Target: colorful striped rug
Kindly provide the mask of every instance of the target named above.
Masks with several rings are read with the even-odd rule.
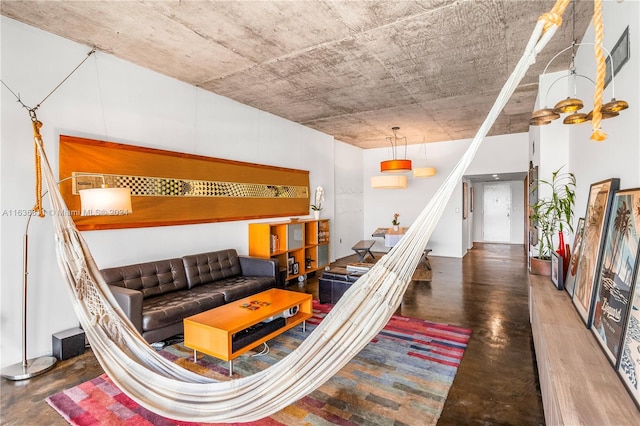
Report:
[[[376,338],[336,375],[317,390],[267,419],[247,424],[262,425],[396,425],[435,424],[439,417],[471,333],[469,329],[399,316],[394,316]],[[124,394],[104,374],[95,379],[49,397],[46,401],[72,425],[199,425],[195,423],[175,421],[161,417],[141,407]],[[314,303],[314,317],[307,322],[307,334],[297,327],[269,341],[269,352],[259,356],[254,352],[234,360],[234,375],[243,376],[266,368],[291,352],[325,316],[332,306]],[[191,363],[192,351],[179,344],[162,349],[163,356],[193,371],[220,380],[228,380],[228,363],[205,355],[201,356],[197,364]]]

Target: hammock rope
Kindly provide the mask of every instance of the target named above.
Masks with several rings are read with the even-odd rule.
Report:
[[[595,32],[594,51],[596,62],[596,81],[594,95],[594,101],[592,121],[592,134],[590,139],[599,142],[603,141],[607,138],[607,134],[601,130],[602,111],[601,112],[604,87],[604,83],[606,71],[606,63],[602,47],[604,31],[602,19],[602,0],[594,0],[594,12],[593,19]]]
[[[434,196],[398,244],[351,287],[324,319],[294,351],[276,364],[254,375],[223,382],[217,382],[184,369],[160,356],[140,335],[120,308],[105,283],[86,243],[69,215],[51,215],[55,233],[58,262],[69,291],[74,309],[101,366],[119,388],[140,405],[160,415],[178,420],[208,422],[249,422],[269,416],[286,407],[323,384],[344,366],[374,338],[397,309],[430,237],[444,211],[451,194],[459,187],[460,181],[481,143],[535,58],[555,33],[561,16],[570,0],[558,0],[549,18],[545,15],[538,21],[522,56],[467,150]],[[53,210],[62,211],[66,208],[39,137],[35,137]]]

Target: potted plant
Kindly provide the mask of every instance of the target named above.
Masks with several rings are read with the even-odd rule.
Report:
[[[393,230],[398,232],[400,223],[398,220],[399,215],[400,214],[396,213],[393,216],[392,224],[393,226]]]
[[[319,186],[316,188],[315,197],[315,203],[311,205],[311,208],[314,214],[314,217],[316,220],[319,219],[320,212],[322,209],[322,203],[324,200],[324,192],[323,187]]]
[[[533,229],[539,233],[537,256],[531,258],[531,273],[538,274],[550,274],[550,266],[551,254],[554,249],[554,236],[558,233],[558,252],[563,259],[565,257],[564,236],[563,232],[567,228],[572,232],[573,209],[575,200],[576,179],[572,172],[561,172],[562,167],[552,173],[551,180],[539,179],[536,186],[538,190],[547,188],[551,191],[550,195],[541,198],[531,206],[530,222]]]

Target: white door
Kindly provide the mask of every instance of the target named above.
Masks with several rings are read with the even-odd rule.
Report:
[[[511,239],[511,187],[510,183],[485,183],[483,191],[483,240],[487,242],[502,242],[509,243]]]

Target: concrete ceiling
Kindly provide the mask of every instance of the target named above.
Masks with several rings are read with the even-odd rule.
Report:
[[[353,1],[333,0],[284,1],[1,1],[2,15],[114,55],[141,66],[329,134],[338,140],[364,148],[389,146],[384,137],[392,135],[391,127],[400,126],[399,136],[406,136],[409,144],[464,139],[473,137],[520,56],[540,15],[552,8],[554,1],[480,0]],[[491,131],[492,135],[526,132],[537,93],[538,77],[554,54],[570,45],[574,34],[581,39],[592,17],[593,1],[578,1],[575,5],[575,31],[572,5],[565,12],[563,25],[531,68]],[[569,68],[570,56],[569,52],[553,61],[550,71]]]

